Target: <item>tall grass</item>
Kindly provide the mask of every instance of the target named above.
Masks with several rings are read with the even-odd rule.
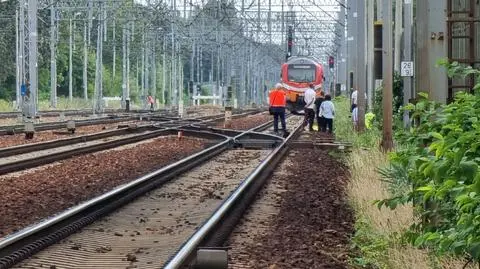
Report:
[[[366,147],[370,148],[379,146],[379,142],[381,137],[380,133],[376,127],[374,126],[364,132],[360,133],[353,131],[353,124],[351,116],[349,100],[343,96],[335,98],[334,103],[335,101],[336,115],[334,125],[336,139],[344,142],[348,142],[352,143],[354,147]]]
[[[394,211],[384,208],[380,210],[372,202],[392,196],[389,190],[392,186],[387,185],[376,170],[389,164],[387,155],[380,150],[379,146],[381,138],[381,134],[378,128],[374,127],[359,134],[353,130],[350,114],[349,101],[343,97],[336,97],[335,102],[337,113],[335,131],[337,140],[346,141],[353,143],[354,148],[346,160],[351,172],[351,177],[347,189],[347,195],[356,215],[356,233],[352,239],[352,244],[358,252],[357,257],[352,258],[352,265],[359,267],[390,269],[414,269],[461,268],[465,262],[451,259],[440,260],[433,256],[427,251],[414,248],[403,242],[401,235],[414,220],[413,207],[409,205],[398,208]]]

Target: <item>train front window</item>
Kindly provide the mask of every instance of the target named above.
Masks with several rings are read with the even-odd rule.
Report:
[[[288,66],[288,81],[294,82],[307,83],[314,82],[315,80],[316,71],[315,69],[315,65],[306,65],[294,64]]]

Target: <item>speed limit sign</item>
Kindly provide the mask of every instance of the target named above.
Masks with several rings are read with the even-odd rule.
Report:
[[[413,77],[414,75],[414,63],[411,61],[402,61],[401,64],[401,76],[404,77]]]

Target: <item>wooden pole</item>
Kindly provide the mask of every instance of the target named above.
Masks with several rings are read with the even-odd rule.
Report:
[[[392,36],[392,0],[383,0],[383,74],[383,133],[382,146],[383,150],[388,151],[393,148],[392,127],[392,100],[393,78],[393,73]]]

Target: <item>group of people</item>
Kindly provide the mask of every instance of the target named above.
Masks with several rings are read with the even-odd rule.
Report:
[[[333,131],[333,120],[335,116],[335,106],[331,100],[331,96],[328,94],[325,95],[323,91],[320,91],[320,97],[318,98],[316,97],[316,93],[314,89],[314,85],[310,84],[304,95],[305,107],[305,125],[308,125],[310,131],[314,131],[313,126],[316,117],[318,127],[318,131],[332,133]]]
[[[333,131],[333,122],[335,115],[335,107],[329,94],[325,95],[321,90],[319,99],[316,97],[316,93],[313,84],[310,84],[304,95],[305,107],[304,106],[305,116],[304,126],[308,125],[309,131],[314,131],[313,126],[316,117],[318,127],[318,131],[332,133]],[[272,114],[274,118],[274,132],[278,133],[279,120],[285,137],[288,135],[286,128],[285,114],[286,110],[286,93],[281,84],[279,82],[270,93],[269,97],[270,103],[270,114]]]

